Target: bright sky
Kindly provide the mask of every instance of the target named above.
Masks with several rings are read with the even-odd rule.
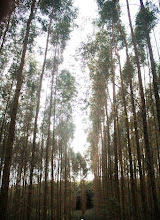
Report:
[[[78,151],[82,153],[86,150],[87,138],[87,134],[86,130],[88,126],[87,122],[89,122],[89,120],[87,120],[88,115],[83,111],[81,109],[83,106],[83,99],[85,99],[86,94],[87,90],[89,87],[89,75],[86,71],[86,73],[82,72],[81,67],[80,61],[76,61],[75,58],[75,52],[78,47],[79,47],[81,42],[86,40],[87,39],[87,35],[92,33],[93,29],[92,24],[91,24],[94,18],[96,18],[97,14],[96,9],[97,11],[97,6],[95,1],[93,0],[76,0],[74,4],[79,10],[79,14],[78,17],[75,22],[78,26],[71,34],[71,40],[68,42],[67,47],[64,54],[64,61],[63,65],[64,67],[72,72],[76,78],[78,94],[76,100],[76,106],[74,106],[74,110],[73,114],[74,119],[74,123],[76,126],[76,130],[74,135],[74,139],[72,143],[72,146],[77,153]]]

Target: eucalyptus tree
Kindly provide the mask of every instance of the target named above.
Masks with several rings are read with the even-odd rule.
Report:
[[[115,28],[115,24],[117,21],[116,5],[115,2],[111,1],[98,1],[99,7],[99,12],[101,17],[101,21],[100,22],[102,26],[101,31],[105,33],[104,29],[107,28],[109,32],[108,37],[108,46],[106,45],[107,48],[110,44],[110,49],[109,55],[111,60],[110,63],[110,67],[108,67],[108,71],[105,67],[105,65],[103,66],[101,62],[101,58],[102,54],[99,58],[99,61],[97,66],[100,68],[106,79],[106,73],[104,72],[110,71],[110,76],[113,86],[113,101],[114,121],[114,144],[115,164],[115,191],[114,189],[115,197],[119,202],[120,200],[119,184],[118,169],[118,159],[119,161],[118,154],[118,146],[117,137],[118,139],[117,121],[116,98],[116,94],[115,83],[116,85],[115,78],[115,64],[114,53],[114,49],[116,38],[117,33]],[[101,48],[101,55],[102,53],[105,58],[105,54],[103,52],[105,47],[103,41]],[[103,142],[102,145],[103,147]]]
[[[87,175],[88,170],[86,160],[86,158],[81,155],[82,154],[78,152],[76,155],[76,161],[78,166],[80,178],[80,182],[81,194],[80,199],[81,197],[81,205],[82,217],[84,217],[86,209],[86,193],[85,178]]]
[[[2,34],[2,38],[0,48],[0,55],[5,42],[7,33],[8,32],[11,20],[11,17],[14,9],[14,5],[13,8],[12,6],[9,12],[8,18],[6,24],[3,26],[5,26],[4,30]],[[2,28],[2,23],[1,26]]]
[[[32,188],[33,174],[35,163],[35,159],[36,143],[37,129],[38,119],[40,104],[40,98],[42,86],[42,82],[45,68],[47,55],[48,49],[49,39],[50,33],[53,17],[54,8],[53,6],[53,2],[48,5],[47,4],[45,1],[41,1],[41,5],[42,11],[43,13],[43,7],[45,7],[47,11],[48,8],[47,14],[48,12],[50,15],[48,27],[46,43],[45,51],[44,56],[43,64],[41,73],[39,81],[39,85],[38,92],[37,96],[38,96],[36,109],[34,125],[33,139],[32,154],[30,169],[30,181],[28,197],[28,208],[32,201]],[[30,218],[31,213],[29,207],[27,213],[28,217],[29,220]]]
[[[63,197],[63,195],[61,191],[62,183],[64,183],[64,203],[60,202],[61,206],[57,211],[59,214],[57,218],[61,218],[63,214],[65,220],[69,214],[67,210],[70,210],[66,207],[68,207],[68,202],[69,196],[68,192],[67,187],[69,183],[69,175],[70,169],[68,165],[68,155],[69,147],[70,143],[73,138],[74,126],[72,116],[72,108],[73,98],[74,98],[76,94],[75,79],[68,70],[62,70],[58,77],[57,82],[57,89],[56,112],[57,124],[55,132],[55,135],[58,136],[59,143],[60,163],[60,179],[59,181],[60,187],[59,202]]]
[[[45,168],[45,177],[44,198],[44,207],[43,218],[46,219],[47,209],[47,196],[48,188],[47,184],[48,180],[48,173],[49,157],[49,151],[51,140],[51,118],[52,114],[53,98],[54,91],[53,88],[54,84],[55,76],[57,72],[56,54],[57,52],[55,48],[55,50],[55,54],[54,61],[51,74],[51,84],[49,106],[48,120],[48,129],[47,134],[46,147]]]
[[[126,52],[126,62],[124,65],[123,73],[125,82],[127,85],[129,82],[130,91],[130,95],[132,107],[132,112],[134,120],[135,135],[136,143],[137,155],[139,170],[140,180],[141,192],[141,196],[143,211],[144,218],[147,218],[147,206],[145,202],[147,200],[146,195],[146,186],[144,176],[142,173],[141,157],[141,153],[139,137],[138,126],[136,108],[134,96],[133,85],[133,78],[135,70],[133,59],[129,54],[129,48],[126,36],[125,30],[124,30],[120,20],[119,10],[120,10],[119,6],[117,3],[118,22],[118,28],[123,39]],[[140,49],[139,52],[141,51],[141,52],[143,51],[143,47],[138,48]],[[127,76],[129,76],[128,79],[127,81]],[[141,42],[140,40],[139,42]]]
[[[117,137],[118,139],[117,121],[116,98],[115,79],[116,75],[115,71],[116,65],[115,67],[114,53],[114,49],[115,43],[117,40],[118,39],[116,29],[115,27],[117,22],[118,17],[116,9],[116,1],[97,1],[99,8],[99,12],[101,20],[101,25],[102,23],[103,27],[108,29],[110,34],[110,42],[111,48],[110,46],[111,65],[111,69],[113,88],[113,102],[114,122],[114,141],[115,167],[115,197],[120,203],[120,198],[119,183],[118,178],[119,180],[118,173],[118,146]],[[132,171],[132,167],[130,167],[131,169]]]
[[[138,31],[145,34],[145,39],[147,43],[148,48],[150,57],[151,68],[153,79],[153,83],[154,93],[156,104],[157,116],[159,131],[160,133],[160,104],[158,88],[158,81],[156,68],[156,64],[154,58],[153,51],[150,38],[150,33],[156,24],[156,13],[155,15],[156,9],[150,11],[148,6],[145,7],[142,0],[140,0],[141,8],[138,15],[137,16],[136,20],[137,28],[140,30]],[[142,37],[142,34],[141,35]]]
[[[71,21],[69,17],[67,18],[64,16],[59,23],[56,24],[54,29],[51,34],[51,43],[55,48],[55,54],[54,61],[55,65],[53,66],[52,75],[51,98],[50,96],[50,111],[49,122],[50,124],[51,116],[52,101],[53,91],[53,78],[57,70],[60,61],[58,60],[65,47],[66,43],[66,42],[69,38],[70,31],[70,23]],[[58,100],[61,96],[62,100],[62,104],[64,101],[64,96],[68,96],[66,101],[69,103],[73,96],[75,91],[74,78],[70,76],[69,72],[64,70],[60,76],[57,76],[56,83],[56,89],[55,94],[57,95],[58,92]],[[55,96],[54,107],[54,114],[55,116],[56,106],[56,102],[57,104],[56,97]],[[65,165],[67,162],[67,153],[66,151],[65,158]],[[46,147],[46,159],[47,157],[48,152],[47,148],[49,147]],[[48,126],[48,136],[49,138],[50,129]],[[54,126],[53,128],[53,142],[54,140]],[[55,123],[55,117],[54,115],[53,121],[54,125]],[[59,93],[61,89],[62,90],[64,94]],[[53,218],[53,214],[51,211],[51,218]],[[52,151],[54,151],[54,146],[52,146]],[[65,166],[65,174],[66,176],[66,164]],[[66,219],[66,211],[65,211],[64,215]],[[67,180],[65,176],[65,185]],[[65,209],[66,210],[66,203],[64,206]],[[71,18],[73,15],[74,14],[70,14]],[[53,207],[53,204],[51,204],[51,207]],[[47,141],[47,146],[49,145]],[[66,186],[65,188],[65,193],[66,191]],[[62,80],[63,80],[63,84],[61,81]],[[52,145],[54,144],[52,141]],[[47,167],[47,162],[46,165]]]
[[[33,111],[35,104],[36,96],[35,96],[37,88],[37,77],[38,73],[36,63],[32,56],[29,56],[31,57],[27,59],[24,71],[25,73],[25,81],[23,84],[21,91],[21,97],[19,101],[19,106],[16,119],[16,123],[15,136],[14,146],[12,154],[11,172],[10,185],[14,184],[12,179],[15,172],[17,175],[15,182],[16,182],[15,192],[14,195],[15,202],[14,202],[9,198],[9,210],[12,210],[12,215],[15,217],[16,216],[20,216],[23,208],[23,202],[21,202],[26,200],[24,195],[25,189],[25,182],[27,178],[27,170],[29,162],[30,156],[30,143],[29,139],[31,138],[32,129]],[[7,216],[11,216],[11,211],[9,211]],[[23,187],[22,189],[21,185],[23,181],[24,182]],[[13,204],[15,203],[16,205]]]
[[[57,86],[57,77],[56,77],[54,97],[53,108],[53,127],[52,125],[53,129],[52,136],[51,153],[51,220],[54,219],[54,213],[55,205],[54,201],[55,196],[53,195],[55,195],[54,190],[55,189],[54,186],[54,155],[56,155],[56,145],[55,134],[56,118],[56,102]]]
[[[0,36],[1,40],[0,49],[0,54],[2,55],[6,47],[6,45],[10,44],[9,41],[11,42],[14,38],[14,37],[17,33],[17,29],[16,29],[18,24],[21,24],[21,21],[23,21],[25,16],[26,16],[26,12],[27,12],[29,8],[27,5],[27,0],[25,1],[21,1],[17,0],[15,1],[10,1],[10,8],[9,8],[7,16],[1,21],[0,22]],[[5,44],[5,48],[4,46]]]
[[[69,38],[69,34],[71,30],[71,23],[72,21],[75,17],[75,10],[72,5],[72,1],[68,0],[63,5],[61,1],[57,1],[53,2],[51,1],[47,2],[43,1],[40,2],[40,7],[43,14],[49,14],[49,22],[48,26],[46,44],[43,63],[42,70],[40,77],[39,84],[37,104],[35,116],[34,127],[33,139],[32,156],[30,170],[30,182],[28,198],[28,204],[32,203],[31,202],[32,192],[32,183],[34,167],[35,153],[36,140],[37,132],[38,118],[40,106],[40,99],[42,86],[42,82],[46,64],[46,61],[49,44],[49,39],[51,36],[50,43],[51,45],[55,47],[60,47],[60,53],[61,55],[65,47],[66,42]],[[28,218],[30,218],[30,210],[28,210]],[[55,23],[53,26],[53,21],[55,21]],[[57,33],[56,37],[55,38],[55,33]],[[59,25],[59,24],[63,24],[64,25]]]
[[[12,0],[8,0],[4,2],[3,0],[1,4],[0,15],[0,22],[1,22],[6,19],[6,18],[8,14],[9,11],[10,13],[10,11],[14,5],[15,3],[16,2]]]
[[[26,83],[24,85],[22,89],[23,95],[21,99],[19,109],[17,117],[17,122],[20,127],[18,131],[16,131],[17,135],[17,139],[22,138],[23,141],[24,139],[24,144],[22,141],[22,147],[19,149],[20,151],[19,155],[21,156],[20,164],[19,165],[24,174],[24,179],[27,179],[26,174],[27,176],[28,166],[30,162],[30,156],[31,150],[30,152],[31,143],[30,139],[31,139],[33,127],[34,110],[36,105],[36,95],[38,87],[38,83],[39,71],[37,67],[37,63],[32,56],[34,55],[31,55],[26,62],[27,66],[26,64],[25,79]],[[18,188],[20,188],[22,180],[22,175],[23,174],[19,173],[19,179]],[[26,203],[26,196],[24,195],[23,194],[21,200],[25,200]],[[15,151],[15,149],[14,149],[15,155],[15,159],[17,158],[18,152]],[[38,152],[36,153],[37,159],[38,160],[39,159]],[[22,204],[20,204],[20,211],[22,208]],[[36,160],[36,167],[38,163]]]
[[[136,41],[133,29],[132,23],[129,6],[128,0],[126,0],[127,5],[127,9],[129,21],[129,23],[131,31],[132,41],[134,49],[136,63],[138,74],[139,86],[139,90],[141,101],[141,110],[143,125],[144,138],[145,146],[145,150],[147,162],[147,166],[149,177],[150,178],[152,195],[154,206],[155,213],[154,213],[157,218],[159,217],[160,213],[159,208],[157,195],[156,188],[155,178],[155,174],[153,166],[153,160],[151,152],[151,146],[149,142],[149,139],[147,127],[148,127],[146,115],[146,106],[143,88],[142,81],[140,64],[137,47],[136,45]]]
[[[96,71],[104,75],[105,80],[112,77],[113,89],[113,109],[112,113],[115,117],[114,118],[114,144],[115,164],[121,164],[121,174],[123,177],[123,163],[126,164],[130,163],[130,177],[128,173],[127,175],[129,180],[128,185],[129,183],[128,192],[129,194],[130,183],[131,185],[132,201],[133,205],[130,206],[134,209],[136,214],[135,219],[139,215],[137,210],[138,204],[136,199],[136,195],[138,195],[136,183],[136,170],[135,172],[136,162],[133,163],[133,156],[136,161],[136,156],[135,152],[132,156],[132,149],[134,153],[134,141],[132,143],[132,137],[130,134],[132,128],[130,125],[127,109],[128,107],[127,98],[125,92],[126,90],[124,82],[126,82],[125,76],[122,76],[126,70],[129,74],[131,71],[133,75],[134,69],[131,63],[131,59],[129,55],[128,49],[128,45],[125,34],[124,30],[120,22],[119,13],[119,8],[117,11],[117,1],[98,1],[99,5],[99,10],[101,17],[101,33],[104,32],[104,28],[108,27],[107,28],[110,50],[109,54],[111,61],[110,65],[107,70],[107,61],[103,66],[103,63],[106,59],[105,47],[107,48],[106,44],[103,41],[102,46],[100,46],[101,38],[93,43],[88,43],[85,47],[85,51],[83,55],[92,75]],[[144,212],[144,219],[147,213],[146,209],[147,209],[144,203],[145,193],[145,184],[144,177],[142,173],[141,158],[139,139],[135,107],[135,101],[133,96],[133,92],[132,75],[129,80],[131,95],[132,111],[133,111],[135,131],[136,142],[138,158],[138,162],[140,175],[142,203]],[[118,122],[122,120],[119,117],[120,111],[117,107],[118,102],[121,102],[121,98],[123,104],[125,115],[124,119],[126,127],[125,133],[127,142],[128,155],[122,159],[122,155],[121,142],[120,142],[122,138],[120,136],[121,129]],[[122,68],[118,51],[120,41],[122,41],[122,46],[125,45],[127,61],[124,72],[122,72]],[[120,76],[122,92],[122,97],[115,98],[118,94],[115,89],[115,83],[118,88],[119,86],[115,80],[114,82],[114,76],[118,77],[117,76],[117,69],[115,61],[116,56],[118,61],[119,67]],[[122,196],[123,198],[119,198],[119,201],[123,200],[123,211],[126,203],[125,199],[124,201],[124,185],[121,181],[121,195],[118,188],[113,191],[116,192],[117,190],[117,198]],[[106,134],[101,135],[102,139],[102,145],[100,145],[104,150],[104,141],[106,144]],[[94,134],[90,134],[92,138],[98,134],[98,130],[100,130],[103,122],[99,122],[100,126]],[[120,176],[114,175],[118,177],[116,177],[115,182],[117,182],[116,187],[119,183]],[[103,161],[102,164],[102,174],[106,166]],[[103,90],[103,95],[106,95],[107,85],[104,91]],[[107,71],[108,71],[114,75],[106,75]],[[115,173],[120,171],[115,166]],[[105,116],[108,121],[108,115],[107,111]],[[129,211],[133,218],[133,212]],[[131,195],[128,194],[127,198],[129,199]],[[101,120],[105,122],[105,118],[104,120],[102,116]],[[107,109],[106,105],[102,105]],[[101,160],[105,160],[103,156]],[[98,144],[98,140],[96,143]]]
[[[1,152],[0,155],[1,160],[0,169],[0,176],[1,176],[3,169],[3,165],[5,154],[5,149],[6,143],[5,145],[6,139],[6,137],[8,133],[8,123],[10,110],[11,102],[13,95],[13,89],[15,82],[15,76],[12,75],[12,73],[9,77],[8,75],[5,77],[1,77],[1,107],[2,113],[1,120],[0,137]]]
[[[24,40],[23,50],[22,53],[19,67],[17,75],[17,82],[16,89],[13,102],[13,106],[11,112],[11,119],[8,132],[8,135],[6,147],[6,152],[4,164],[3,177],[2,181],[1,196],[1,211],[2,219],[6,219],[7,217],[8,194],[9,181],[10,169],[12,156],[13,144],[14,137],[15,131],[16,118],[18,107],[19,98],[22,85],[23,75],[23,70],[25,59],[27,48],[29,36],[30,26],[34,16],[36,0],[33,0],[31,5],[29,19],[28,17],[25,35]],[[3,213],[2,211],[3,209]]]
[[[107,160],[106,156],[107,145],[104,145],[103,135],[102,135],[104,127],[105,121],[105,112],[107,115],[108,111],[106,113],[108,103],[107,102],[107,95],[106,91],[108,86],[108,82],[111,75],[110,72],[111,67],[110,66],[111,63],[110,58],[109,40],[108,36],[104,30],[102,30],[96,34],[95,40],[89,42],[85,45],[83,45],[83,49],[82,53],[85,60],[89,68],[90,72],[90,77],[92,84],[92,97],[90,101],[91,103],[91,110],[90,119],[92,122],[92,126],[91,131],[89,135],[89,140],[91,147],[91,157],[94,175],[95,179],[94,184],[96,197],[95,195],[95,207],[97,215],[102,209],[103,205],[106,205],[102,201],[102,189],[105,189],[107,186],[105,181],[107,170],[106,164],[102,160]],[[102,141],[102,153],[99,149],[99,144],[100,146]],[[102,188],[100,187],[99,186],[101,183],[101,172],[102,172]],[[110,146],[108,146],[109,154],[109,158],[111,157],[110,150]],[[109,136],[108,143],[110,142],[110,137]],[[112,177],[108,182],[109,183],[111,181]],[[110,164],[109,166],[109,170],[111,168]],[[109,128],[107,127],[107,128],[109,132]],[[103,162],[101,166],[101,161]],[[106,198],[103,199],[106,201]]]
[[[1,66],[1,88],[3,96],[3,101],[2,99],[3,106],[7,106],[1,110],[4,112],[2,122],[1,131],[1,135],[0,135],[2,138],[3,129],[7,112],[10,111],[11,102],[13,98],[14,89],[16,85],[17,75],[18,70],[19,66],[19,61],[21,58],[21,47],[18,45],[22,45],[24,42],[25,26],[26,24],[22,22],[25,18],[27,13],[28,13],[29,9],[24,3],[21,3],[16,9],[14,13],[12,15],[10,25],[8,30],[6,34],[6,39],[5,46],[1,51],[0,68]],[[31,24],[28,49],[30,49],[33,45],[34,38],[36,35],[35,24]],[[3,40],[5,39],[2,39],[2,43],[4,43]],[[9,90],[8,92],[6,91]]]
[[[92,132],[90,133],[89,138],[91,146],[93,149],[93,164],[95,179],[95,193],[98,193],[96,197],[95,205],[102,211],[102,207],[104,207],[104,211],[107,212],[106,217],[112,213],[107,209],[107,202],[110,202],[108,198],[106,197],[106,193],[110,196],[110,198],[117,202],[119,194],[119,183],[118,178],[115,174],[118,174],[118,167],[114,165],[114,172],[113,169],[113,165],[111,161],[111,156],[113,160],[113,149],[111,149],[111,142],[116,145],[117,139],[111,138],[112,128],[110,132],[110,128],[108,106],[109,106],[108,99],[110,100],[110,96],[108,90],[109,80],[114,85],[114,91],[116,82],[113,82],[112,74],[114,70],[113,63],[113,58],[111,53],[110,42],[110,36],[102,27],[96,35],[95,40],[88,43],[83,47],[84,49],[83,55],[88,65],[90,72],[90,77],[93,82],[92,86],[93,92],[93,96],[91,100],[91,114],[91,120],[93,124]],[[102,181],[104,197],[104,201],[98,201],[98,199],[102,199],[101,195],[102,191],[99,186],[101,181],[100,182],[101,171],[102,173]],[[114,144],[114,155],[116,155],[118,165],[118,150]],[[105,193],[106,187],[111,187],[111,190]],[[115,129],[117,129],[117,121],[115,117]],[[99,146],[101,146],[102,149],[103,150],[99,150]],[[108,160],[108,164],[104,160]],[[104,134],[106,130],[107,134]],[[112,100],[111,105],[113,106]],[[102,153],[102,158],[100,156]],[[107,182],[107,177],[109,178]],[[100,204],[102,205],[100,209]],[[108,159],[107,158],[107,153],[108,155]],[[113,111],[111,114],[113,115]],[[112,171],[114,175],[113,177]],[[115,110],[116,112],[116,105]]]
[[[58,146],[59,144],[60,162],[59,166],[60,172],[60,177],[58,182],[59,186],[58,201],[59,205],[56,207],[58,207],[57,212],[57,219],[63,218],[66,219],[70,216],[70,208],[72,207],[69,207],[70,203],[69,201],[70,199],[70,194],[71,192],[69,191],[70,185],[70,166],[68,160],[69,162],[69,145],[72,138],[74,126],[71,118],[67,118],[69,119],[61,119],[57,126],[56,130],[57,136],[57,137],[61,138],[59,140]]]
[[[159,146],[158,148],[159,143],[157,135],[157,130],[160,131],[156,128],[159,128],[159,109],[160,101],[159,103],[158,82],[158,69],[155,62],[153,52],[153,46],[151,45],[151,41],[150,37],[151,33],[158,22],[157,19],[158,14],[158,10],[152,2],[146,2],[145,6],[143,5],[143,1],[141,1],[141,6],[136,17],[135,35],[137,42],[138,47],[140,47],[142,51],[143,50],[148,47],[148,49],[146,53],[147,54],[148,64],[149,77],[150,77],[149,81],[150,91],[150,96],[152,99],[152,106],[151,115],[153,115],[155,123],[155,131],[151,131],[150,126],[151,128],[151,126],[150,122],[151,118],[149,115],[150,108],[147,108],[148,124],[149,132],[149,136],[151,145],[154,146],[154,142],[152,138],[150,138],[151,137],[150,133],[155,134],[156,134],[155,139],[156,139],[157,153],[156,157],[157,159],[156,160],[153,152],[154,159],[153,157],[153,164],[155,165],[158,163],[156,162],[159,157]],[[147,97],[146,95],[146,105],[147,103]],[[151,82],[153,78],[153,82],[151,84]],[[150,58],[150,63],[149,61]]]

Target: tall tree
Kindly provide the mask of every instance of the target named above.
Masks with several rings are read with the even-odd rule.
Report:
[[[131,32],[132,40],[134,48],[136,63],[138,72],[139,86],[139,90],[141,101],[141,111],[143,123],[143,127],[145,146],[147,162],[147,166],[150,179],[151,183],[152,194],[153,202],[154,202],[155,216],[158,218],[160,215],[159,207],[158,202],[157,193],[156,191],[155,176],[153,165],[153,160],[151,152],[151,147],[149,141],[147,126],[146,111],[146,107],[144,94],[142,82],[141,72],[139,59],[135,36],[133,30],[132,23],[129,6],[128,0],[126,0],[127,6],[128,15]]]
[[[152,27],[153,29],[153,23],[155,19],[155,16],[153,10],[151,13],[148,8],[145,8],[142,0],[140,0],[141,8],[141,10],[139,16],[139,24],[143,30],[143,31],[145,34],[146,39],[149,52],[150,58],[151,67],[153,79],[153,84],[154,92],[156,103],[157,116],[158,122],[159,132],[160,134],[160,102],[158,88],[158,80],[156,70],[156,66],[153,54],[153,52],[150,39],[150,32]],[[152,19],[152,21],[148,20],[151,19]],[[137,22],[138,24],[138,20],[137,18]]]
[[[1,206],[1,218],[3,219],[7,219],[7,215],[8,197],[8,191],[9,183],[10,169],[12,157],[13,144],[15,131],[16,118],[18,107],[18,103],[21,89],[22,85],[23,75],[23,69],[24,65],[28,42],[29,34],[31,23],[34,17],[35,6],[36,0],[33,0],[32,3],[31,8],[30,15],[27,21],[27,24],[25,36],[23,48],[20,65],[18,70],[17,77],[17,82],[16,89],[14,97],[12,110],[11,115],[11,119],[9,127],[9,133],[6,146],[6,152],[4,164],[3,177],[2,181],[1,196],[0,202]],[[3,209],[3,213],[2,211]]]

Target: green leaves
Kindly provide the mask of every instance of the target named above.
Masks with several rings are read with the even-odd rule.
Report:
[[[51,37],[51,44],[54,45],[60,45],[61,49],[64,49],[66,45],[67,40],[69,40],[69,35],[71,31],[70,24],[70,18],[68,16],[64,16],[60,21],[56,23],[54,29],[52,30]]]
[[[86,177],[88,170],[86,160],[86,158],[82,156],[80,152],[77,152],[76,155],[76,162],[78,167],[77,167],[80,173],[82,179]]]
[[[38,29],[36,25],[37,24],[32,24],[30,30],[29,41],[28,39],[29,50],[32,51],[34,45],[34,41],[35,39],[38,35]]]
[[[157,18],[155,13],[157,9],[155,8],[154,8],[151,10],[148,3],[147,5],[146,3],[146,7],[140,9],[136,17],[136,28],[139,28],[139,32],[141,30],[144,34],[144,21],[145,21],[148,27],[149,31],[149,32],[156,26],[157,22]],[[145,11],[142,11],[143,10]]]
[[[55,11],[60,10],[61,4],[62,6],[62,1],[60,0],[41,0],[39,4],[40,6],[40,10],[41,8],[42,13],[47,14],[49,14],[52,9],[52,7],[54,7]]]
[[[76,93],[75,80],[75,79],[71,74],[70,72],[66,70],[62,70],[62,71],[59,77],[58,81],[57,85],[58,83],[58,90],[60,94],[60,96],[62,100],[62,102],[70,102]]]
[[[118,18],[116,6],[117,1],[115,0],[114,1],[110,0],[107,1],[103,0],[97,0],[98,5],[99,7],[99,11],[102,21],[103,22],[107,24],[109,25],[107,26],[111,26],[113,21],[114,24],[115,23],[117,22]]]
[[[90,70],[90,74],[91,78],[94,78],[94,75],[97,74],[96,71],[105,76],[105,79],[108,79],[110,75],[110,66],[111,62],[110,57],[110,46],[109,37],[108,33],[104,30],[101,30],[99,33],[98,31],[95,37],[95,40],[91,40],[85,44],[82,45],[81,52],[81,53],[85,63],[86,62]]]
[[[130,61],[127,60],[124,65],[123,70],[123,77],[125,81],[129,83],[128,80],[129,82],[129,78],[133,78],[133,75],[135,71],[133,61],[134,63],[134,57],[130,57]]]
[[[154,27],[156,26],[157,22],[156,11],[157,13],[157,8],[153,6],[153,9],[150,8],[150,5],[147,1],[145,8],[143,5],[140,9],[136,17],[136,23],[135,34],[136,40],[138,47],[139,53],[141,60],[142,64],[144,62],[146,57],[145,56],[145,48],[146,42],[145,29],[144,21],[147,26],[149,32],[151,32]]]

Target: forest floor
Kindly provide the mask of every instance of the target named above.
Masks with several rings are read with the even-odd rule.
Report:
[[[94,220],[95,218],[95,216],[94,209],[87,209],[84,216],[83,217],[84,220]],[[77,210],[73,212],[72,219],[70,220],[81,220],[82,216],[82,211],[81,210]]]

